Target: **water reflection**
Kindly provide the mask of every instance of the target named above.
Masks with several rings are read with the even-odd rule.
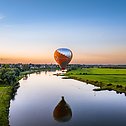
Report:
[[[28,79],[28,75],[24,75],[23,80],[27,80]]]
[[[15,86],[12,88],[11,98],[14,102],[15,98],[16,94],[17,96],[17,90],[20,86],[20,83],[18,81]]]
[[[41,71],[37,71],[36,74],[41,74]]]
[[[15,97],[15,101],[11,100],[9,112],[9,121],[10,121],[9,125],[12,126],[68,126],[102,126],[116,126],[126,126],[126,97],[122,94],[118,95],[113,91],[105,91],[97,92],[92,90],[97,87],[95,87],[95,86],[81,82],[71,79],[62,79],[61,80],[62,76],[54,76],[52,75],[59,72],[62,73],[59,71],[54,72],[50,72],[46,71],[48,72],[43,72],[39,75],[34,74],[28,75],[28,81],[20,80],[20,87],[17,91],[17,95]],[[63,95],[64,93],[64,97],[60,98],[58,97]],[[57,99],[59,99],[58,103]],[[70,106],[67,105],[70,104]],[[68,101],[66,100],[69,99]]]
[[[62,99],[61,100],[55,108],[53,112],[53,116],[56,121],[61,122],[66,122],[70,120],[72,116],[72,112],[70,107],[66,102],[63,96],[62,95]]]

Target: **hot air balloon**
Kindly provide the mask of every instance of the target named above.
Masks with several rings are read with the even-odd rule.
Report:
[[[57,49],[54,53],[54,57],[57,63],[58,63],[62,70],[64,70],[68,64],[71,60],[73,55],[71,50],[66,48],[61,48]]]
[[[65,122],[69,121],[72,117],[72,111],[70,107],[65,100],[63,96],[62,95],[62,99],[61,100],[55,108],[53,112],[53,116],[56,121],[61,122]]]

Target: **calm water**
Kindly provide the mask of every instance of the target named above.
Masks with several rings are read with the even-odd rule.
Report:
[[[62,77],[53,75],[54,72],[43,72],[40,74],[31,74],[28,78],[28,79],[23,80],[23,78],[20,82],[20,87],[18,90],[14,100],[11,101],[10,108],[10,126],[126,126],[126,96],[123,94],[116,94],[116,92],[112,91],[104,91],[96,92],[92,89],[97,88],[92,85],[70,79],[62,79]]]

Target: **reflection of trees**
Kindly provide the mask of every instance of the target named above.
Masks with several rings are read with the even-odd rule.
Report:
[[[28,79],[28,75],[24,75],[23,80],[27,80]]]
[[[72,112],[70,107],[66,102],[63,96],[62,95],[62,99],[61,100],[55,108],[53,112],[53,116],[55,120],[61,122],[65,122],[70,120],[72,116]]]
[[[47,71],[45,71],[45,74],[47,74]]]
[[[20,86],[19,82],[17,83],[16,84],[12,89],[11,99],[14,100],[15,100],[15,95],[17,95],[17,90]]]
[[[37,71],[36,74],[37,76],[37,74],[41,74],[41,71]]]

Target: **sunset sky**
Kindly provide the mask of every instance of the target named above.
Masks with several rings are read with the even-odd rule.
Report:
[[[54,52],[57,48],[64,47],[71,49],[73,53],[72,63],[95,64],[126,64],[126,0],[0,0],[0,63],[48,63],[56,63],[53,56]]]

